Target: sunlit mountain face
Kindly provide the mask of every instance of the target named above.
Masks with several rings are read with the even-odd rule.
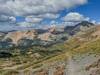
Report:
[[[100,5],[99,6],[100,1],[98,0],[46,0],[0,0],[0,75],[100,75],[100,17],[99,13],[100,13],[99,9]]]

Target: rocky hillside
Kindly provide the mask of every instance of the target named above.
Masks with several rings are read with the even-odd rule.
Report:
[[[19,45],[19,42],[24,39],[25,41],[28,40],[34,41],[41,40],[39,41],[41,45],[44,44],[49,43],[49,44],[53,44],[65,41],[66,40],[68,40],[68,38],[72,37],[72,36],[81,31],[84,31],[93,26],[95,25],[86,21],[84,21],[74,26],[70,26],[60,27],[55,27],[55,26],[48,29],[43,30],[45,29],[35,29],[31,30],[17,31],[2,32],[0,32],[0,40],[1,42],[5,42],[16,45]],[[41,43],[42,40],[42,44]]]
[[[72,28],[70,31],[65,29],[65,27],[60,30],[58,28],[54,27],[47,30],[43,30],[42,32],[36,32],[36,36],[34,41],[34,39],[27,39],[26,41],[26,38],[22,39],[18,42],[20,44],[16,47],[14,44],[13,46],[9,48],[5,48],[5,43],[11,46],[9,41],[8,39],[8,43],[2,41],[4,48],[3,47],[0,50],[0,69],[0,73],[3,75],[20,75],[18,74],[28,75],[32,74],[37,75],[100,75],[99,71],[100,47],[100,35],[98,34],[100,31],[100,26],[95,26],[92,24],[88,22],[83,22],[76,25],[71,27],[67,26],[68,28]],[[49,43],[53,43],[55,44],[49,45],[48,44],[47,38],[46,41],[39,39],[37,39],[40,34],[43,39],[43,35],[48,37],[47,34],[53,35],[52,40],[49,39]],[[64,34],[64,37],[67,37],[67,41],[66,39],[63,43],[61,40],[60,43],[56,43],[53,41],[54,42],[50,41],[55,39],[54,38],[58,41],[57,39]],[[45,43],[46,46],[41,46],[40,43],[43,45]],[[7,35],[7,33],[6,33],[3,35]],[[65,36],[66,34],[68,36]],[[57,36],[56,38],[54,37]],[[0,45],[2,46],[2,44]],[[73,33],[75,34],[72,34]],[[50,37],[51,39],[51,36]],[[11,64],[8,64],[9,63]]]
[[[9,32],[8,35],[7,33],[3,39],[4,40],[11,39],[11,41],[15,44],[17,44],[19,40],[24,39],[22,38],[31,39],[33,40],[36,36],[37,32],[34,30],[30,30],[28,31],[21,31]]]

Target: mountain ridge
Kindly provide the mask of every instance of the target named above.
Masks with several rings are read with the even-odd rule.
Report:
[[[1,38],[2,41],[11,40],[13,44],[16,44],[17,46],[18,42],[19,41],[22,39],[26,39],[33,40],[38,39],[42,41],[49,41],[47,42],[52,41],[59,40],[63,39],[65,41],[63,38],[67,39],[71,36],[72,36],[81,31],[83,30],[81,29],[85,30],[83,29],[88,29],[90,27],[95,25],[86,21],[84,21],[80,23],[75,25],[76,26],[68,26],[60,28],[58,27],[52,27],[48,29],[44,30],[45,29],[34,29],[30,30],[18,31],[10,31],[5,33],[1,32],[0,37],[1,35],[2,40]]]

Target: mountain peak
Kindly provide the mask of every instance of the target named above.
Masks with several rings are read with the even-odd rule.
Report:
[[[81,25],[82,26],[90,26],[88,27],[93,26],[94,26],[94,24],[88,21],[84,21],[80,22],[80,23],[75,26],[77,26]]]

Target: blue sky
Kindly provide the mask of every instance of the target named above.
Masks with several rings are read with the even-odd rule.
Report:
[[[84,5],[75,7],[67,10],[66,8],[65,10],[58,12],[62,15],[60,17],[62,17],[71,12],[77,12],[85,16],[90,18],[91,20],[95,20],[96,22],[100,22],[100,0],[88,0],[88,3]],[[57,20],[59,21],[60,18]]]
[[[74,12],[78,12],[82,14],[91,18],[92,19],[97,20],[95,21],[100,21],[100,0],[89,0],[88,3],[82,6],[80,6],[70,11]]]
[[[0,27],[4,28],[8,28],[7,27],[14,29],[13,28],[17,26],[24,27],[39,27],[39,26],[43,27],[43,25],[47,25],[48,26],[52,24],[56,24],[55,25],[59,24],[63,24],[68,25],[75,24],[76,22],[80,22],[85,20],[88,21],[95,23],[96,21],[96,23],[100,23],[100,0],[59,0],[61,1],[55,0],[0,0]]]
[[[77,12],[84,15],[85,16],[89,17],[91,20],[95,20],[96,22],[100,22],[100,9],[99,11],[100,5],[100,0],[88,0],[88,3],[81,6],[77,6],[70,9],[65,9],[61,11],[57,12],[60,14],[60,17],[56,19],[55,20],[60,23],[61,22],[62,22],[60,19],[60,18],[65,16],[67,14],[71,12]],[[25,21],[25,17],[21,16],[17,16],[16,18],[18,23],[19,22]],[[52,19],[47,19],[47,18],[43,20],[43,23],[47,23],[46,24],[52,21]]]

